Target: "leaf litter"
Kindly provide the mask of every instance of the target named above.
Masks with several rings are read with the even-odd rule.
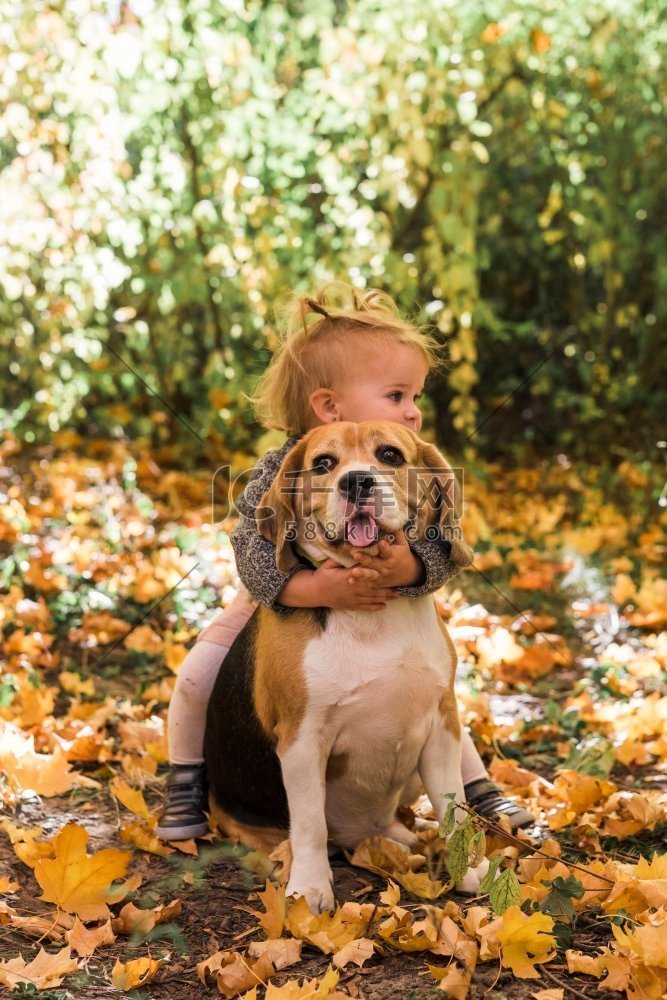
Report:
[[[161,458],[121,443],[94,442],[85,457],[64,451],[47,464],[38,452],[0,445],[0,487],[10,500],[0,508],[0,555],[4,597],[0,615],[0,860],[0,982],[14,993],[26,988],[85,997],[103,983],[122,991],[154,988],[177,999],[200,989],[230,997],[290,997],[480,996],[490,988],[548,1000],[572,993],[655,999],[667,992],[667,795],[667,585],[658,570],[664,559],[664,512],[647,504],[647,484],[619,468],[611,485],[627,504],[613,505],[590,473],[563,466],[509,472],[495,467],[467,483],[464,531],[477,552],[476,569],[435,600],[456,644],[462,665],[458,696],[494,779],[536,813],[548,838],[541,844],[468,817],[447,860],[436,832],[425,832],[418,853],[375,838],[335,865],[338,906],[333,914],[312,916],[302,900],[285,900],[279,864],[215,840],[164,846],[154,835],[166,759],[165,718],[175,676],[194,637],[217,603],[231,601],[237,584],[226,525],[208,522],[206,475],[190,475],[179,500],[180,471],[160,467]],[[455,870],[483,845],[496,874],[473,901],[453,895],[447,861]],[[171,484],[167,500],[160,480],[168,472]],[[429,819],[423,802],[414,813]]]

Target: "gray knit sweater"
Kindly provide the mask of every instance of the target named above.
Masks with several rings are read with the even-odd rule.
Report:
[[[282,605],[277,600],[279,593],[293,574],[313,566],[300,556],[296,565],[285,575],[277,569],[275,546],[259,534],[254,513],[262,497],[271,486],[285,457],[300,438],[292,437],[280,449],[267,452],[254,469],[252,478],[236,503],[241,516],[231,535],[239,577],[255,600],[282,616],[296,610]],[[438,589],[462,569],[461,554],[457,563],[451,559],[451,543],[447,541],[421,541],[411,543],[410,548],[421,560],[425,568],[425,582],[416,586],[404,586],[396,588],[401,595],[415,597],[430,593]],[[472,554],[465,544],[458,543],[459,551],[470,553],[468,562],[472,562]]]

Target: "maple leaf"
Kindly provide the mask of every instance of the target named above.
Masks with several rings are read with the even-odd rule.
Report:
[[[535,781],[543,784],[544,780],[536,772],[520,767],[517,761],[495,757],[489,767],[489,774],[493,780],[512,787],[513,792],[519,789],[527,789]]]
[[[554,957],[555,939],[549,932],[553,929],[554,923],[550,916],[537,912],[526,915],[516,905],[507,909],[500,919],[500,925],[496,932],[500,947],[501,962],[503,967],[510,968],[515,975],[521,978],[539,978],[539,974],[534,964],[548,962]]]
[[[274,966],[276,971],[280,971],[300,960],[303,943],[295,939],[279,939],[271,938],[261,942],[251,942],[248,947],[247,955],[255,960],[264,954]]]
[[[79,824],[67,824],[53,840],[55,856],[37,861],[34,869],[35,877],[43,890],[42,899],[54,903],[67,912],[78,915],[82,920],[93,920],[105,918],[110,914],[106,903],[111,894],[111,882],[125,874],[131,857],[130,853],[111,848],[101,851],[94,855],[88,855],[86,851],[88,834]]]
[[[593,976],[599,979],[606,973],[606,978],[600,983],[600,987],[624,992],[628,986],[632,972],[630,959],[622,955],[615,954],[605,947],[597,955],[593,956],[572,950],[568,950],[565,954],[569,972],[577,972]]]
[[[78,956],[90,956],[97,948],[107,944],[115,944],[116,939],[111,926],[111,920],[107,919],[105,923],[95,928],[86,928],[77,917],[73,926],[65,935],[68,943]]]
[[[241,954],[232,952],[218,952],[197,964],[197,973],[204,984],[210,975],[215,975],[218,991],[226,997],[231,999],[258,983],[264,984],[276,974],[276,969],[268,955],[260,953],[257,959],[245,959]]]
[[[78,969],[79,963],[71,957],[71,951],[69,946],[54,954],[47,953],[42,947],[35,959],[26,964],[21,954],[17,957],[8,961],[0,962],[0,982],[13,990],[19,984],[31,985],[40,990],[60,985],[66,975]]]
[[[409,891],[422,898],[429,899],[438,898],[448,887],[450,883],[443,883],[431,878],[427,872],[418,872],[414,870],[425,863],[425,856],[421,854],[411,854],[408,848],[384,837],[378,835],[365,840],[356,847],[351,860],[351,864],[362,867],[382,875],[391,877]]]
[[[480,929],[485,926],[490,922],[490,914],[488,908],[483,906],[470,906],[460,917],[461,926],[466,933],[474,937],[479,937]]]
[[[437,927],[437,921],[443,912],[430,907],[432,919],[435,919],[438,932],[438,938],[436,943],[430,950],[433,954],[457,958],[470,970],[474,969],[477,961],[478,953],[477,945],[454,921],[449,915],[443,915]],[[419,922],[414,925],[414,930],[418,929]]]
[[[378,926],[378,935],[394,949],[404,952],[427,951],[437,946],[438,932],[431,922],[421,921],[413,924],[409,911],[394,912]]]
[[[147,806],[142,792],[132,788],[120,776],[115,776],[109,784],[109,792],[131,812],[145,820],[151,825],[155,825],[156,821]]]
[[[34,748],[34,736],[26,735],[10,724],[0,720],[0,771],[6,771],[21,789],[32,791],[41,796],[48,797],[62,794],[77,785],[85,785],[89,787],[98,787],[98,783],[72,771],[65,752],[58,747],[53,754],[38,754]]]
[[[174,853],[174,849],[158,839],[150,826],[142,822],[132,822],[121,827],[119,831],[120,839],[124,842],[149,853],[164,857]]]
[[[466,1000],[469,991],[471,979],[471,971],[460,969],[454,962],[449,965],[443,968],[430,965],[428,967],[430,972],[438,982],[438,990],[454,1000]]]
[[[29,867],[34,868],[35,863],[41,858],[53,856],[53,846],[51,842],[37,841],[36,837],[43,833],[42,827],[22,828],[15,825],[5,818],[1,823],[8,836],[18,858]]]
[[[365,913],[363,909],[350,904],[337,908],[333,914],[326,913],[319,915],[312,914],[305,899],[301,897],[290,901],[285,923],[286,928],[295,937],[310,943],[325,954],[335,953],[351,941],[362,936],[370,918],[370,913]]]
[[[146,935],[157,925],[167,921],[181,912],[182,904],[179,898],[168,904],[161,905],[153,909],[143,909],[136,907],[131,901],[124,905],[118,916],[112,919],[112,928],[115,933],[125,935],[139,934]]]
[[[631,931],[625,931],[616,925],[612,925],[612,931],[616,940],[624,951],[637,954],[645,966],[667,969],[667,950],[665,943],[666,920],[667,914],[663,912],[663,918],[664,922],[655,926],[637,926]]]
[[[336,989],[339,977],[336,970],[330,967],[322,979],[304,980],[302,984],[297,981],[290,981],[279,987],[269,983],[263,1000],[348,1000],[348,996]],[[242,1000],[256,1000],[257,996],[256,988],[251,993],[243,995]]]
[[[262,903],[265,913],[246,907],[239,907],[257,918],[261,927],[265,932],[268,938],[280,938],[285,925],[286,909],[285,886],[281,884],[277,887],[267,878],[264,891],[256,893]]]
[[[341,970],[351,963],[360,967],[374,954],[375,947],[372,941],[366,938],[358,938],[345,945],[333,955],[333,963],[336,968]]]
[[[155,976],[161,967],[165,964],[166,958],[155,960],[147,956],[124,963],[117,960],[112,970],[111,980],[116,989],[123,991],[130,991],[151,981]]]

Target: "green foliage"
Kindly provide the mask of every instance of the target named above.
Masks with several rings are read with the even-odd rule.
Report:
[[[565,880],[560,875],[552,880],[542,881],[542,884],[548,887],[550,891],[542,901],[539,908],[556,919],[568,921],[572,920],[576,913],[572,900],[582,898],[585,891],[583,884],[573,875],[569,875]]]
[[[393,0],[231,5],[215,0],[163,0],[161,4],[55,0],[49,5],[0,0],[0,195],[3,205],[3,253],[0,259],[0,363],[11,372],[0,419],[33,441],[72,426],[105,436],[132,432],[164,441],[195,435],[232,452],[253,442],[258,432],[243,396],[268,361],[270,308],[284,289],[307,289],[334,276],[385,287],[405,307],[417,306],[449,343],[450,370],[433,383],[431,415],[445,444],[460,444],[512,392],[512,400],[472,438],[474,446],[497,451],[527,442],[572,450],[627,445],[651,453],[652,427],[665,405],[667,270],[663,264],[667,176],[663,170],[667,0],[559,5],[491,0],[483,5],[426,2],[412,7]]]
[[[566,769],[575,770],[582,774],[600,778],[608,778],[616,762],[613,745],[611,741],[598,734],[592,734],[591,736],[570,747],[568,755],[562,766]]]
[[[519,881],[515,871],[511,868],[505,868],[495,879],[488,890],[489,898],[493,912],[498,916],[503,914],[509,907],[518,905],[520,898]]]
[[[444,817],[439,829],[440,837],[447,838],[446,857],[446,865],[451,878],[455,883],[459,883],[465,876],[469,868],[479,866],[485,855],[486,841],[484,832],[476,827],[472,815],[466,815],[462,821],[457,824],[456,819],[456,804],[454,795],[450,794],[445,796],[450,800]]]

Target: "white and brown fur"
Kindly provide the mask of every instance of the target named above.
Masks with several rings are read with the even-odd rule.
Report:
[[[449,792],[463,802],[460,756],[460,727],[454,692],[456,652],[431,596],[393,600],[380,612],[301,609],[282,617],[260,606],[226,657],[209,705],[205,750],[213,806],[227,832],[254,846],[288,823],[293,860],[287,893],[305,897],[312,911],[320,912],[333,907],[332,875],[327,854],[328,840],[347,849],[378,833],[412,847],[416,836],[396,818],[397,810],[426,790],[438,821],[444,816]],[[286,573],[297,559],[292,546],[284,539],[287,522],[298,521],[298,545],[315,563],[330,557],[347,567],[354,564],[343,529],[346,501],[337,487],[346,473],[361,472],[375,476],[387,501],[376,519],[382,534],[392,534],[412,520],[420,534],[431,524],[448,525],[453,513],[444,499],[439,509],[416,509],[418,498],[409,495],[408,469],[449,470],[440,453],[401,425],[383,421],[326,425],[309,432],[289,453],[257,513],[261,533],[275,542],[278,567]],[[290,494],[294,473],[312,468],[324,453],[338,462],[332,470],[304,480],[305,490]],[[486,868],[486,862],[465,877],[463,891],[475,891]],[[400,468],[381,460],[392,448],[404,458]],[[324,526],[334,524],[340,529],[331,540],[326,537]],[[306,537],[305,523],[317,525],[316,538]],[[450,492],[443,479],[441,498]]]

